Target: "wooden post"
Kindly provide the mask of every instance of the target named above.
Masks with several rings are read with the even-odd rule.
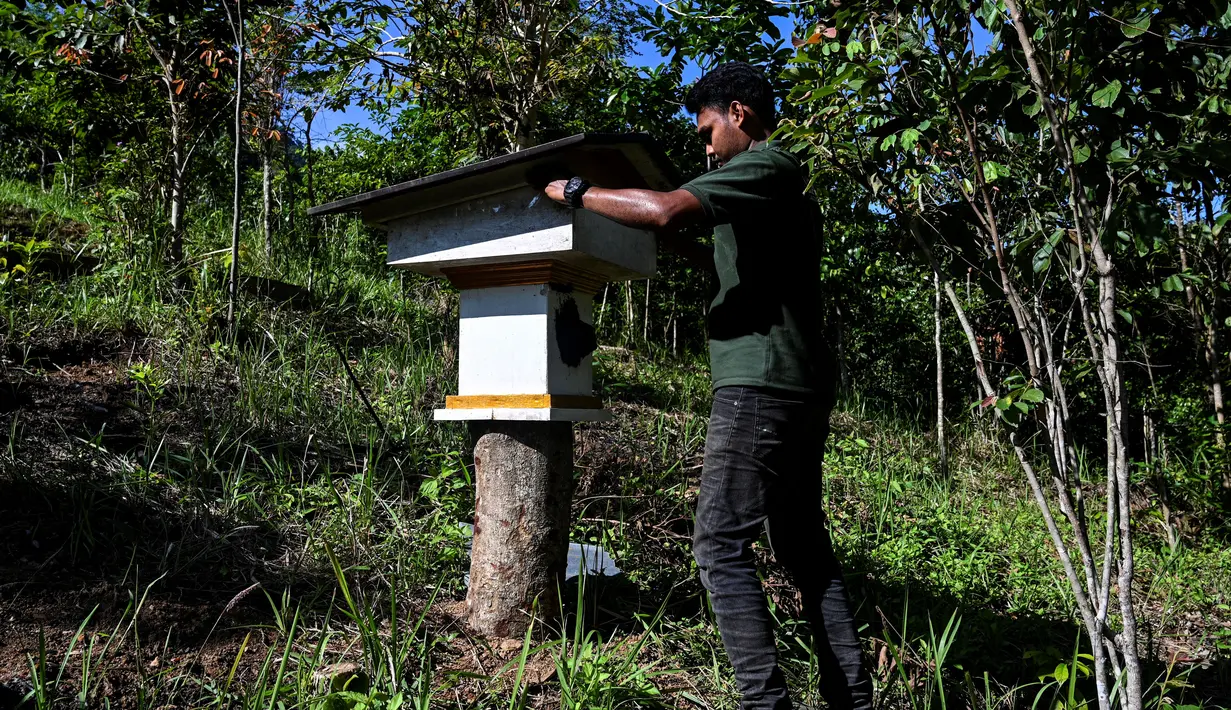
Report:
[[[558,585],[562,582],[567,556],[573,482],[573,443],[571,422],[517,421],[492,421],[473,424],[479,437],[475,447],[476,500],[469,588],[466,603],[468,625],[477,634],[490,638],[521,638],[525,633],[533,617],[542,622],[555,620],[559,614]]]

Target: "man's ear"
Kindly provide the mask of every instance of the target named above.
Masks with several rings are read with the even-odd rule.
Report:
[[[728,107],[728,118],[731,123],[739,129],[747,117],[747,109],[743,104],[737,101],[732,101]]]

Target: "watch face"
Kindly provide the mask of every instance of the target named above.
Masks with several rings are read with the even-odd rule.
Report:
[[[580,195],[577,193],[582,190],[585,184],[584,180],[579,177],[575,177],[570,179],[564,190],[564,195],[567,201],[572,207],[580,207]]]

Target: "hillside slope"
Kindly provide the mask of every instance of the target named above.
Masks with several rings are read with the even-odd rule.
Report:
[[[270,261],[246,252],[252,279],[233,338],[223,325],[223,264],[217,254],[199,257],[173,275],[141,253],[148,246],[80,203],[9,182],[0,191],[3,274],[0,310],[0,708],[31,693],[43,708],[77,697],[86,707],[213,707],[264,704],[394,707],[393,699],[424,708],[547,707],[735,707],[733,685],[688,550],[709,400],[708,375],[700,358],[606,346],[595,355],[598,387],[616,420],[578,427],[574,540],[605,545],[623,573],[569,586],[569,629],[541,630],[546,646],[493,647],[467,635],[457,619],[467,559],[464,523],[472,511],[467,431],[430,420],[455,378],[456,296],[438,282],[388,272],[372,255],[372,239],[352,224],[317,253],[292,249]],[[944,696],[953,706],[1018,707],[1083,688],[1077,624],[1044,526],[990,421],[967,420],[951,444],[951,476],[938,476],[924,412],[886,412],[852,394],[835,414],[826,459],[828,513],[853,589],[884,707],[927,707]],[[1156,706],[1231,704],[1231,552],[1196,511],[1174,510],[1163,520],[1143,485],[1139,582]],[[790,679],[809,698],[818,686],[794,592],[761,545]],[[195,227],[221,242],[221,218],[205,215]],[[373,421],[346,372],[349,365],[381,421]]]

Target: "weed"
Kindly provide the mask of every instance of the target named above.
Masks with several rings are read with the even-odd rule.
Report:
[[[596,386],[617,416],[612,423],[579,426],[575,539],[603,543],[624,570],[614,597],[592,605],[580,593],[560,636],[536,645],[530,637],[500,672],[440,670],[461,655],[456,628],[429,611],[461,598],[467,555],[464,522],[474,509],[466,430],[430,419],[456,375],[456,295],[436,281],[387,271],[369,235],[356,222],[321,221],[320,249],[290,248],[266,260],[252,248],[247,269],[311,288],[309,307],[243,300],[236,337],[219,327],[227,214],[196,210],[189,221],[190,265],[170,273],[153,254],[158,235],[137,233],[66,196],[0,180],[0,201],[87,225],[83,235],[103,263],[58,283],[23,277],[23,290],[0,288],[0,379],[31,394],[29,405],[0,406],[5,442],[0,481],[46,506],[15,506],[3,538],[25,541],[34,529],[62,527],[66,583],[121,598],[120,608],[62,622],[58,634],[27,625],[29,662],[12,672],[30,676],[34,706],[105,706],[103,687],[122,669],[129,705],[231,708],[469,708],[730,706],[735,686],[688,551],[711,393],[701,357],[654,349],[601,348],[595,355]],[[882,708],[1080,707],[1090,696],[1073,614],[1042,523],[1016,475],[1017,464],[980,421],[954,424],[949,477],[936,475],[934,446],[913,403],[887,409],[856,393],[837,410],[824,465],[827,517],[869,640],[886,653],[877,673]],[[1138,560],[1154,658],[1169,659],[1150,695],[1157,708],[1174,708],[1210,692],[1194,667],[1227,654],[1231,557],[1218,535],[1164,534],[1161,521],[1145,516]],[[819,686],[816,659],[785,576],[759,546],[782,632],[781,657],[791,683],[811,699]],[[211,615],[229,656],[203,663],[217,646],[177,639],[148,606],[194,595],[205,600],[184,615]],[[1199,460],[1168,459],[1160,474],[1195,501],[1209,495],[1213,481],[1195,481],[1190,470],[1212,470],[1215,451],[1198,449]],[[34,560],[13,570],[60,594],[41,567],[54,549],[10,554]],[[336,660],[358,659],[336,688],[322,671]],[[104,335],[122,344],[105,352],[76,352]],[[235,591],[266,594],[268,609],[253,610]],[[541,656],[555,672],[549,680],[528,677]],[[880,608],[904,610],[896,625],[876,617]],[[157,585],[134,582],[137,570],[159,577]],[[90,369],[91,382],[70,379],[77,369]],[[150,657],[183,660],[151,669]]]

